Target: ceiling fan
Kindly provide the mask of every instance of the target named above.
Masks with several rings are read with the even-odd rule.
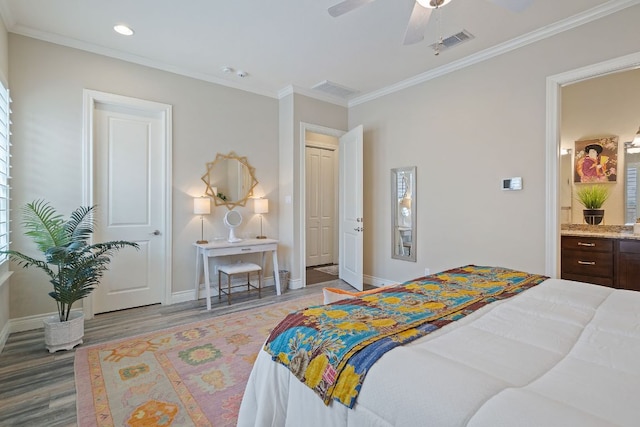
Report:
[[[423,40],[425,31],[429,21],[430,16],[433,10],[439,8],[447,4],[452,0],[415,0],[415,4],[412,11],[405,34],[404,45],[414,44]],[[346,0],[333,6],[328,9],[329,14],[333,17],[338,17],[375,0]],[[520,12],[526,9],[534,0],[487,0],[495,4],[515,12]]]

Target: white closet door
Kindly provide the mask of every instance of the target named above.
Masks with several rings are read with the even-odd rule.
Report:
[[[306,215],[306,266],[312,266],[333,263],[334,256],[333,252],[336,220],[335,211],[336,196],[335,191],[335,151],[331,150],[312,147],[306,147],[306,163],[305,167],[306,173],[306,189],[305,193],[306,201],[305,211]]]

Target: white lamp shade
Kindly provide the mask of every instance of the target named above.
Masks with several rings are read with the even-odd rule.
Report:
[[[197,215],[201,215],[210,214],[210,199],[206,197],[197,197],[193,199],[193,213]]]
[[[261,198],[259,199],[254,199],[254,213],[259,214],[269,213],[268,212],[268,199]]]

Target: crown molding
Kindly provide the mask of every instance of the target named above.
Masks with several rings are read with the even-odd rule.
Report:
[[[500,44],[404,80],[374,91],[348,99],[339,98],[310,89],[293,85],[289,85],[275,92],[271,90],[236,83],[207,74],[193,71],[158,61],[70,38],[39,31],[16,24],[6,0],[0,0],[0,16],[9,32],[56,44],[89,52],[172,73],[272,98],[281,99],[290,94],[300,94],[314,99],[349,108],[402,90],[484,61],[585,24],[633,6],[640,4],[640,0],[612,0],[581,13]]]
[[[280,99],[292,94],[297,94],[302,95],[318,100],[344,107],[348,107],[348,101],[345,99],[325,94],[320,93],[311,89],[308,89],[293,85],[289,85],[278,91],[277,98]]]
[[[216,84],[272,98],[276,98],[277,94],[269,90],[238,84],[204,73],[195,72],[184,68],[168,64],[137,55],[131,54],[117,50],[50,33],[38,31],[30,28],[19,25],[14,25],[8,29],[13,33],[47,42],[93,53],[160,70],[183,76]]]
[[[280,99],[291,93],[299,94],[322,101],[345,107],[347,107],[347,100],[316,92],[312,90],[290,85],[276,92],[268,90],[235,83],[206,74],[192,71],[140,56],[69,38],[49,33],[39,31],[19,25],[11,26],[11,32],[17,34],[47,42],[85,51],[164,71],[248,92],[272,98]],[[0,0],[0,6],[4,3]]]
[[[633,6],[640,4],[640,0],[611,0],[611,1],[545,27],[533,31],[508,41],[436,68],[386,87],[352,99],[348,104],[349,108],[399,91],[481,62],[569,30]]]

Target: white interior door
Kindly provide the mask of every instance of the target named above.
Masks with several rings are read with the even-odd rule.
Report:
[[[96,241],[125,240],[136,242],[140,247],[139,251],[128,247],[116,253],[101,283],[94,292],[93,312],[98,313],[164,302],[164,292],[168,284],[166,263],[167,215],[165,205],[166,184],[165,177],[165,165],[167,153],[166,115],[157,111],[141,109],[139,105],[134,108],[127,105],[96,102],[94,106],[93,117],[93,128],[94,204],[98,205]]]
[[[339,230],[339,277],[359,290],[363,290],[363,231],[364,227],[363,216],[363,128],[361,124],[341,137],[339,143]]]
[[[306,181],[306,267],[332,263],[334,259],[333,253],[335,230],[335,162],[334,158],[335,154],[334,150],[312,147],[306,147],[305,161]]]

